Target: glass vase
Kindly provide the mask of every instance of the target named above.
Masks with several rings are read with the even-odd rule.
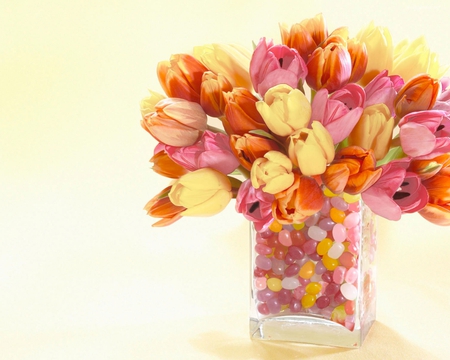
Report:
[[[376,231],[376,217],[358,196],[328,194],[321,211],[309,217],[303,224],[281,225],[274,221],[268,229],[258,232],[250,223],[251,251],[251,283],[250,334],[253,339],[286,341],[351,348],[357,348],[361,346],[375,319],[376,309],[375,269]]]

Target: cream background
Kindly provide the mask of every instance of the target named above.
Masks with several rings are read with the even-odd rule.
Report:
[[[140,127],[139,102],[149,88],[160,91],[155,72],[156,63],[173,53],[189,51],[193,46],[213,42],[237,43],[249,48],[263,36],[279,41],[278,22],[292,24],[323,11],[330,29],[348,24],[353,35],[373,18],[377,25],[389,26],[395,42],[425,34],[432,49],[438,52],[442,63],[450,64],[449,24],[450,5],[441,1],[396,1],[360,2],[340,1],[196,0],[191,2],[172,0],[132,1],[21,1],[1,1],[0,7],[0,359],[298,359],[309,357],[316,359],[448,359],[450,328],[450,282],[449,277],[450,229],[432,226],[417,215],[406,216],[399,224],[379,220],[378,287],[378,320],[360,351],[249,341],[247,319],[249,266],[246,221],[230,206],[221,215],[206,219],[184,219],[168,228],[156,229],[142,209],[146,202],[169,182],[151,171],[148,161],[155,143]]]

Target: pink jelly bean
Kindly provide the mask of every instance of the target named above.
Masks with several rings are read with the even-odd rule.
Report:
[[[284,273],[285,265],[284,261],[274,258],[272,258],[271,263],[271,268],[274,273],[278,275],[282,275]]]
[[[331,282],[330,282],[326,288],[325,293],[325,295],[329,296],[333,296],[338,293],[340,287],[341,286],[335,283]]]
[[[320,228],[326,231],[331,231],[335,223],[331,218],[327,217],[319,221],[319,224],[318,224]]]
[[[294,258],[295,260],[299,260],[303,258],[305,254],[301,248],[297,246],[291,246],[288,250],[288,254]]]
[[[331,299],[327,296],[319,296],[321,297],[317,298],[316,303],[317,308],[322,309],[323,309],[330,305],[331,301]]]
[[[334,271],[333,274],[333,279],[334,283],[338,284],[342,284],[344,281],[346,272],[346,268],[342,266],[337,266]]]
[[[331,271],[327,271],[321,275],[321,277],[324,282],[331,283],[333,279],[333,272]]]
[[[294,263],[295,261],[295,260],[289,252],[285,255],[284,261],[286,265],[290,265]]]
[[[331,307],[327,307],[325,308],[320,310],[320,314],[324,317],[328,319],[332,318],[331,317],[332,311],[333,313],[333,308]]]
[[[359,212],[360,210],[360,206],[359,201],[355,201],[357,202],[351,203],[349,205],[349,210],[353,212]]]
[[[264,270],[270,270],[272,267],[272,261],[268,258],[262,255],[258,255],[257,257],[256,255],[255,262],[256,266]]]
[[[292,291],[287,289],[281,289],[278,293],[278,299],[281,305],[285,305],[289,304],[292,298]]]
[[[299,280],[302,286],[304,286],[308,285],[311,281],[310,279],[305,279],[301,277],[299,277]]]
[[[301,298],[305,295],[305,291],[306,292],[304,287],[300,287],[300,286],[293,290],[293,297],[296,299],[301,300]]]
[[[320,241],[324,239],[327,235],[327,231],[319,227],[314,225],[314,226],[309,227],[308,232],[308,236],[312,239],[318,241]]]
[[[358,270],[355,268],[352,268],[348,269],[346,274],[345,276],[345,280],[346,282],[351,284],[355,283],[355,282],[358,278]]]
[[[287,247],[292,245],[292,240],[290,235],[290,231],[283,229],[278,234],[278,240],[282,245],[287,246]]]
[[[271,290],[267,288],[259,291],[257,291],[256,296],[257,300],[264,302],[275,296],[275,293]]]
[[[347,251],[346,250],[339,258],[339,262],[340,264],[348,269],[354,267],[356,263],[356,257],[351,253]]]
[[[257,309],[260,314],[265,315],[269,315],[270,313],[270,311],[266,303],[260,303],[257,305]]]
[[[308,227],[310,227],[316,224],[318,221],[320,217],[320,213],[316,213],[312,215],[307,219],[305,221],[305,225]]]
[[[289,307],[290,311],[294,313],[297,313],[301,311],[301,305],[300,300],[293,297],[290,302]]]
[[[318,241],[313,240],[310,240],[306,241],[303,247],[304,252],[309,255],[310,254],[312,254],[317,251],[316,250],[318,242]]]
[[[274,233],[269,229],[266,230],[258,233],[262,238],[268,238],[272,236],[273,236]]]
[[[300,286],[300,282],[298,278],[299,277],[286,277],[282,280],[281,284],[283,288],[289,290],[293,290]]]
[[[277,296],[271,298],[266,302],[268,307],[271,314],[278,314],[281,310],[281,304]]]
[[[355,300],[357,296],[357,289],[353,284],[349,283],[344,283],[343,285],[342,283],[340,290],[345,299],[351,300]]]
[[[348,251],[354,255],[358,255],[359,253],[359,245],[355,244],[350,244],[348,247]]]
[[[254,276],[257,277],[262,277],[266,275],[267,273],[267,271],[259,268],[260,267],[255,267],[254,271],[253,272]]]
[[[258,277],[256,278],[255,279],[255,288],[258,290],[262,290],[266,288],[267,284],[267,278],[265,277]]]
[[[336,197],[332,197],[330,201],[332,206],[340,210],[345,211],[349,208],[349,207],[348,203],[341,197],[337,196]]]
[[[290,265],[285,269],[284,273],[286,277],[291,277],[297,275],[300,269],[300,266],[296,263],[294,263]]]
[[[281,245],[276,245],[278,246],[275,246],[273,254],[274,258],[281,260],[283,260],[285,256],[286,252],[285,247]]]
[[[267,244],[267,239],[262,237],[260,233],[257,233],[255,237],[256,243],[259,244]]]
[[[359,224],[360,220],[360,214],[355,212],[351,212],[353,213],[348,214],[344,220],[343,224],[347,229],[352,228]]]
[[[292,230],[291,233],[291,237],[292,243],[294,246],[301,247],[306,241],[306,239],[304,233],[300,230]]]
[[[334,299],[334,302],[337,306],[342,304],[347,300],[346,296],[345,298],[341,292],[342,291],[338,291],[334,296],[333,301]]]
[[[324,266],[322,261],[320,259],[316,264],[315,269],[315,273],[319,275],[321,275],[327,271],[326,267]]]
[[[255,252],[261,255],[267,255],[271,254],[272,250],[272,248],[266,245],[261,243],[257,243],[255,246]]]
[[[352,243],[356,243],[360,241],[360,230],[358,226],[354,226],[356,227],[350,228],[347,231],[347,236],[348,240]]]
[[[343,253],[345,249],[345,247],[342,243],[338,242],[334,242],[334,243],[328,251],[328,256],[333,259],[338,259]]]
[[[315,253],[309,255],[310,260],[314,261],[318,262],[317,261],[321,260],[321,256],[319,254]]]
[[[324,203],[321,210],[320,209],[320,214],[322,214],[324,216],[328,216],[331,208],[331,204],[329,198],[327,197],[324,198]]]
[[[347,237],[347,231],[346,227],[342,224],[340,223],[336,223],[338,224],[335,224],[332,230],[333,239],[337,242],[341,243],[345,241]]]

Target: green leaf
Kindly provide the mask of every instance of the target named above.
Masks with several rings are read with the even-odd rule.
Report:
[[[403,151],[400,145],[395,147],[391,148],[385,157],[377,162],[377,166],[380,166],[385,164],[391,161],[396,159],[400,159],[406,157],[406,155]]]

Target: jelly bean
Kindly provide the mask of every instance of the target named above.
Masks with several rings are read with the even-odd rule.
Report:
[[[267,288],[256,292],[257,301],[258,300],[264,302],[275,296],[275,293],[271,290]]]
[[[305,279],[301,277],[298,277],[298,278],[302,287],[303,285],[304,287],[310,283],[312,281],[309,279]]]
[[[352,253],[354,255],[358,255],[359,253],[359,245],[355,244],[350,244],[348,247],[348,252]]]
[[[277,292],[281,290],[282,289],[281,280],[277,278],[269,278],[267,281],[267,287],[271,290],[275,292]]]
[[[307,294],[303,296],[301,300],[301,303],[304,309],[312,307],[315,303],[316,299],[316,296],[311,294]]]
[[[310,260],[317,262],[317,261],[321,260],[321,256],[315,252],[316,253],[310,254],[309,255]]]
[[[316,301],[316,305],[319,309],[323,309],[330,305],[331,301],[331,299],[327,296],[320,296]]]
[[[339,258],[339,260],[340,264],[348,269],[349,269],[355,266],[356,262],[356,257],[351,253],[347,251],[346,250]]]
[[[333,279],[334,283],[338,284],[342,284],[344,281],[346,272],[346,268],[342,266],[337,266],[333,273]]]
[[[287,289],[281,289],[278,294],[278,299],[281,304],[281,305],[285,305],[289,304],[292,298],[292,291]]]
[[[320,213],[316,213],[307,218],[305,222],[304,222],[306,226],[310,227],[315,225],[318,221],[320,217]]]
[[[321,260],[317,262],[315,268],[315,272],[317,275],[321,275],[327,271],[326,267],[323,264]]]
[[[314,295],[316,295],[320,292],[321,288],[321,284],[317,282],[310,282],[305,288],[306,293]]]
[[[282,245],[287,246],[287,247],[292,245],[292,239],[291,241],[290,231],[283,229],[278,234],[278,240]]]
[[[350,315],[354,314],[355,310],[355,302],[353,301],[347,300],[344,305],[345,310],[346,314]]]
[[[285,268],[285,264],[283,260],[275,259],[277,258],[272,258],[271,263],[271,268],[274,273],[278,275],[282,275],[284,272]]]
[[[257,243],[255,246],[255,252],[261,255],[268,255],[272,253],[272,248],[266,245],[261,243]]]
[[[347,283],[354,284],[358,278],[358,270],[355,268],[349,268],[345,276],[345,280]]]
[[[337,209],[333,207],[330,210],[330,218],[336,223],[341,223],[344,221],[345,217],[345,212]]]
[[[305,224],[304,221],[303,223],[297,224],[293,224],[293,228],[296,230],[300,230],[304,228]]]
[[[331,247],[333,245],[333,241],[331,239],[327,238],[326,238],[319,242],[319,243],[317,246],[317,253],[320,255],[325,255]]]
[[[339,264],[339,262],[336,257],[336,259],[329,257],[328,254],[324,254],[322,258],[323,265],[325,266],[327,270],[334,270]]]
[[[347,203],[351,204],[359,201],[361,197],[360,194],[354,195],[349,194],[344,192],[343,194],[343,198]]]
[[[317,251],[316,250],[318,243],[318,241],[312,240],[307,240],[303,246],[303,249],[306,255],[307,254],[312,254]]]
[[[360,212],[360,205],[359,201],[357,201],[353,203],[349,203],[349,209],[347,210],[354,212]]]
[[[355,320],[353,315],[347,315],[346,319],[345,320],[344,325],[348,330],[353,331],[354,329],[355,324]]]
[[[327,231],[326,231],[322,229],[318,226],[314,225],[314,226],[309,227],[308,232],[308,236],[312,239],[318,241],[324,240],[327,235]]]
[[[326,231],[331,231],[335,223],[331,218],[327,217],[326,217],[319,221],[319,227]]]
[[[258,290],[264,290],[266,288],[267,284],[267,278],[265,277],[256,277],[255,280],[255,288]]]
[[[273,232],[271,230],[267,229],[267,230],[259,232],[258,235],[259,235],[263,238],[268,238],[272,236],[273,234]]]
[[[313,276],[315,268],[315,266],[314,262],[310,261],[308,261],[302,266],[299,272],[299,276],[304,279],[309,279]]]
[[[290,265],[294,263],[295,261],[295,260],[289,252],[285,255],[284,261],[286,265]]]
[[[339,210],[345,211],[347,210],[349,206],[347,202],[341,197],[339,196],[335,196],[337,197],[333,197],[330,199],[331,205]]]
[[[280,312],[281,308],[281,304],[278,299],[278,297],[274,297],[270,299],[269,299],[266,303],[269,309],[270,313],[274,314],[278,314]]]
[[[268,238],[267,239],[267,245],[273,248],[281,245],[278,240],[278,237],[274,235],[275,236],[272,236]]]
[[[333,296],[337,294],[339,292],[340,286],[340,285],[333,283],[329,283],[326,288],[325,291],[325,295],[329,296]]]
[[[270,313],[269,307],[268,307],[266,303],[260,303],[257,305],[257,309],[260,314],[265,315],[269,315]]]
[[[255,240],[257,244],[267,244],[267,239],[262,237],[260,233],[257,233],[255,237]]]
[[[265,270],[270,270],[272,267],[272,261],[268,258],[262,255],[258,255],[255,259],[255,263],[258,268]]]
[[[340,290],[342,294],[346,299],[351,300],[355,300],[357,296],[357,289],[353,284],[349,283],[344,283],[343,285],[342,283]]]
[[[281,282],[281,286],[285,289],[289,290],[293,290],[300,286],[300,282],[298,278],[296,277],[284,277]]]
[[[348,240],[352,243],[358,243],[360,240],[360,230],[358,226],[357,226],[347,230],[347,236]]]
[[[347,314],[345,312],[344,306],[340,305],[342,306],[337,306],[333,311],[331,315],[331,320],[338,323],[343,324],[344,324]]]
[[[309,280],[312,282],[318,282],[322,280],[321,275],[319,275],[315,273]]]
[[[328,251],[327,255],[331,258],[334,259],[338,259],[343,253],[345,249],[344,245],[341,243],[337,242],[336,241]]]
[[[281,273],[282,274],[277,274],[272,271],[274,270],[269,270],[268,272],[267,270],[266,278],[276,278],[281,279],[283,278],[283,274]]]
[[[286,248],[283,246],[279,245],[274,248],[274,249],[273,255],[276,259],[283,260],[285,256],[286,252]]]
[[[320,214],[324,216],[328,216],[331,208],[330,198],[326,197],[325,196],[324,201],[321,211],[320,209]]]
[[[295,246],[291,246],[288,250],[288,254],[294,258],[295,260],[299,260],[303,258],[305,254],[304,254],[303,250],[299,247]]]
[[[341,292],[342,291],[338,291],[334,296],[333,299],[336,305],[340,305],[344,303],[347,299]]]
[[[299,299],[293,298],[292,298],[290,303],[289,306],[290,311],[294,313],[297,313],[301,311],[301,305]]]
[[[292,294],[295,299],[300,300],[304,296],[306,292],[304,287],[296,287],[298,288],[294,289]]]
[[[282,229],[282,225],[275,220],[269,225],[269,229],[272,231],[277,233],[281,231]]]
[[[338,196],[337,194],[333,193],[330,189],[326,188],[324,188],[323,193],[326,197],[333,197]]]
[[[299,230],[294,230],[292,231],[291,232],[291,236],[292,244],[295,246],[300,247],[307,241],[303,232]]]
[[[328,306],[329,307],[325,307],[325,308],[320,310],[320,314],[324,317],[328,319],[332,318],[331,317],[332,311],[334,310],[333,308]]]
[[[300,269],[300,266],[296,263],[294,263],[290,265],[285,269],[284,273],[286,277],[291,277],[297,275]]]
[[[303,257],[302,259],[296,261],[296,265],[297,263],[300,267],[301,268],[306,262],[310,261],[309,257],[305,257],[307,256]]]
[[[360,214],[356,212],[351,212],[353,213],[348,214],[344,220],[343,224],[347,229],[352,228],[359,224],[360,222]]]
[[[332,282],[333,278],[333,272],[331,271],[327,271],[321,275],[321,279],[325,282],[329,283]]]
[[[256,277],[262,277],[266,275],[267,273],[267,271],[259,268],[260,267],[255,267],[254,272],[253,270],[253,275]]]
[[[346,227],[342,224],[340,223],[336,223],[338,224],[335,224],[332,230],[332,234],[335,241],[341,243],[345,241],[347,237],[347,231]]]

